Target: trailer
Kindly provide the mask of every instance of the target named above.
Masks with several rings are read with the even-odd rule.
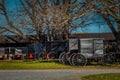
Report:
[[[103,63],[101,64],[113,64],[115,61],[115,56],[114,58],[113,54],[105,53],[104,50],[104,39],[100,38],[88,38],[84,39],[69,39],[68,42],[68,52],[62,52],[64,53],[60,54],[59,59],[60,63],[66,64],[70,64],[76,66],[83,66],[92,61],[93,60],[98,62],[99,61]]]

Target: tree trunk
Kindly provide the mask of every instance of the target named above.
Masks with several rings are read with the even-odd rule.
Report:
[[[120,42],[120,20],[117,21],[118,25],[118,38]]]
[[[102,14],[101,15],[104,19],[105,21],[108,25],[112,32],[114,36],[116,41],[119,41],[120,39],[119,32],[116,31],[113,24],[111,24],[110,20],[105,16],[107,15]]]

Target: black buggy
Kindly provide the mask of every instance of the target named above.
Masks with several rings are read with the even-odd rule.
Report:
[[[104,64],[113,64],[115,61],[115,56],[114,58],[113,54],[109,53],[105,53],[104,50],[104,39],[98,38],[88,38],[84,39],[69,39],[68,42],[68,52],[62,52],[59,57],[59,61],[64,64],[70,64],[76,66],[83,66],[90,62],[94,60],[94,61],[101,62]]]
[[[71,39],[63,41],[52,41],[44,43],[37,43],[28,45],[28,54],[29,58],[44,59],[59,59],[59,62],[64,64],[68,64],[76,66],[83,66],[92,61],[100,62],[104,64],[113,64],[115,62],[115,58],[113,54],[108,52],[107,54],[104,49],[105,49],[104,46],[104,39],[100,38],[85,38],[83,39]],[[32,56],[33,54],[33,58]]]

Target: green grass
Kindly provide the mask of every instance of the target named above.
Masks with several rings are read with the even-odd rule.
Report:
[[[120,73],[111,73],[107,74],[103,74],[91,75],[83,77],[82,76],[82,80],[120,80]]]
[[[84,66],[79,66],[75,67],[77,66],[66,65],[62,64],[57,61],[27,61],[18,60],[14,61],[0,61],[0,70],[6,70],[10,69],[8,70],[15,69],[100,69],[105,68],[103,69],[107,68],[105,69],[112,68],[120,68],[120,65],[118,64],[111,65],[107,66],[104,66],[96,64]]]
[[[0,62],[0,69],[68,69],[73,67],[70,66],[61,64],[57,62],[49,62],[43,61],[45,62],[35,61],[26,61],[28,62],[24,61],[3,61],[5,62]]]

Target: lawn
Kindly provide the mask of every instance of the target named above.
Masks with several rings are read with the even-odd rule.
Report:
[[[62,69],[60,68],[65,69],[73,68],[70,66],[61,64],[57,62],[49,61],[42,61],[44,62],[38,61],[0,61],[0,69]]]
[[[15,69],[95,69],[108,68],[106,69],[111,68],[120,68],[120,65],[118,64],[111,65],[107,66],[97,65],[98,64],[94,65],[80,66],[76,66],[66,65],[62,64],[57,61],[27,61],[18,60],[14,61],[0,61],[0,70]]]
[[[103,74],[91,75],[83,77],[82,76],[82,80],[120,80],[120,73],[111,73],[107,74]]]

